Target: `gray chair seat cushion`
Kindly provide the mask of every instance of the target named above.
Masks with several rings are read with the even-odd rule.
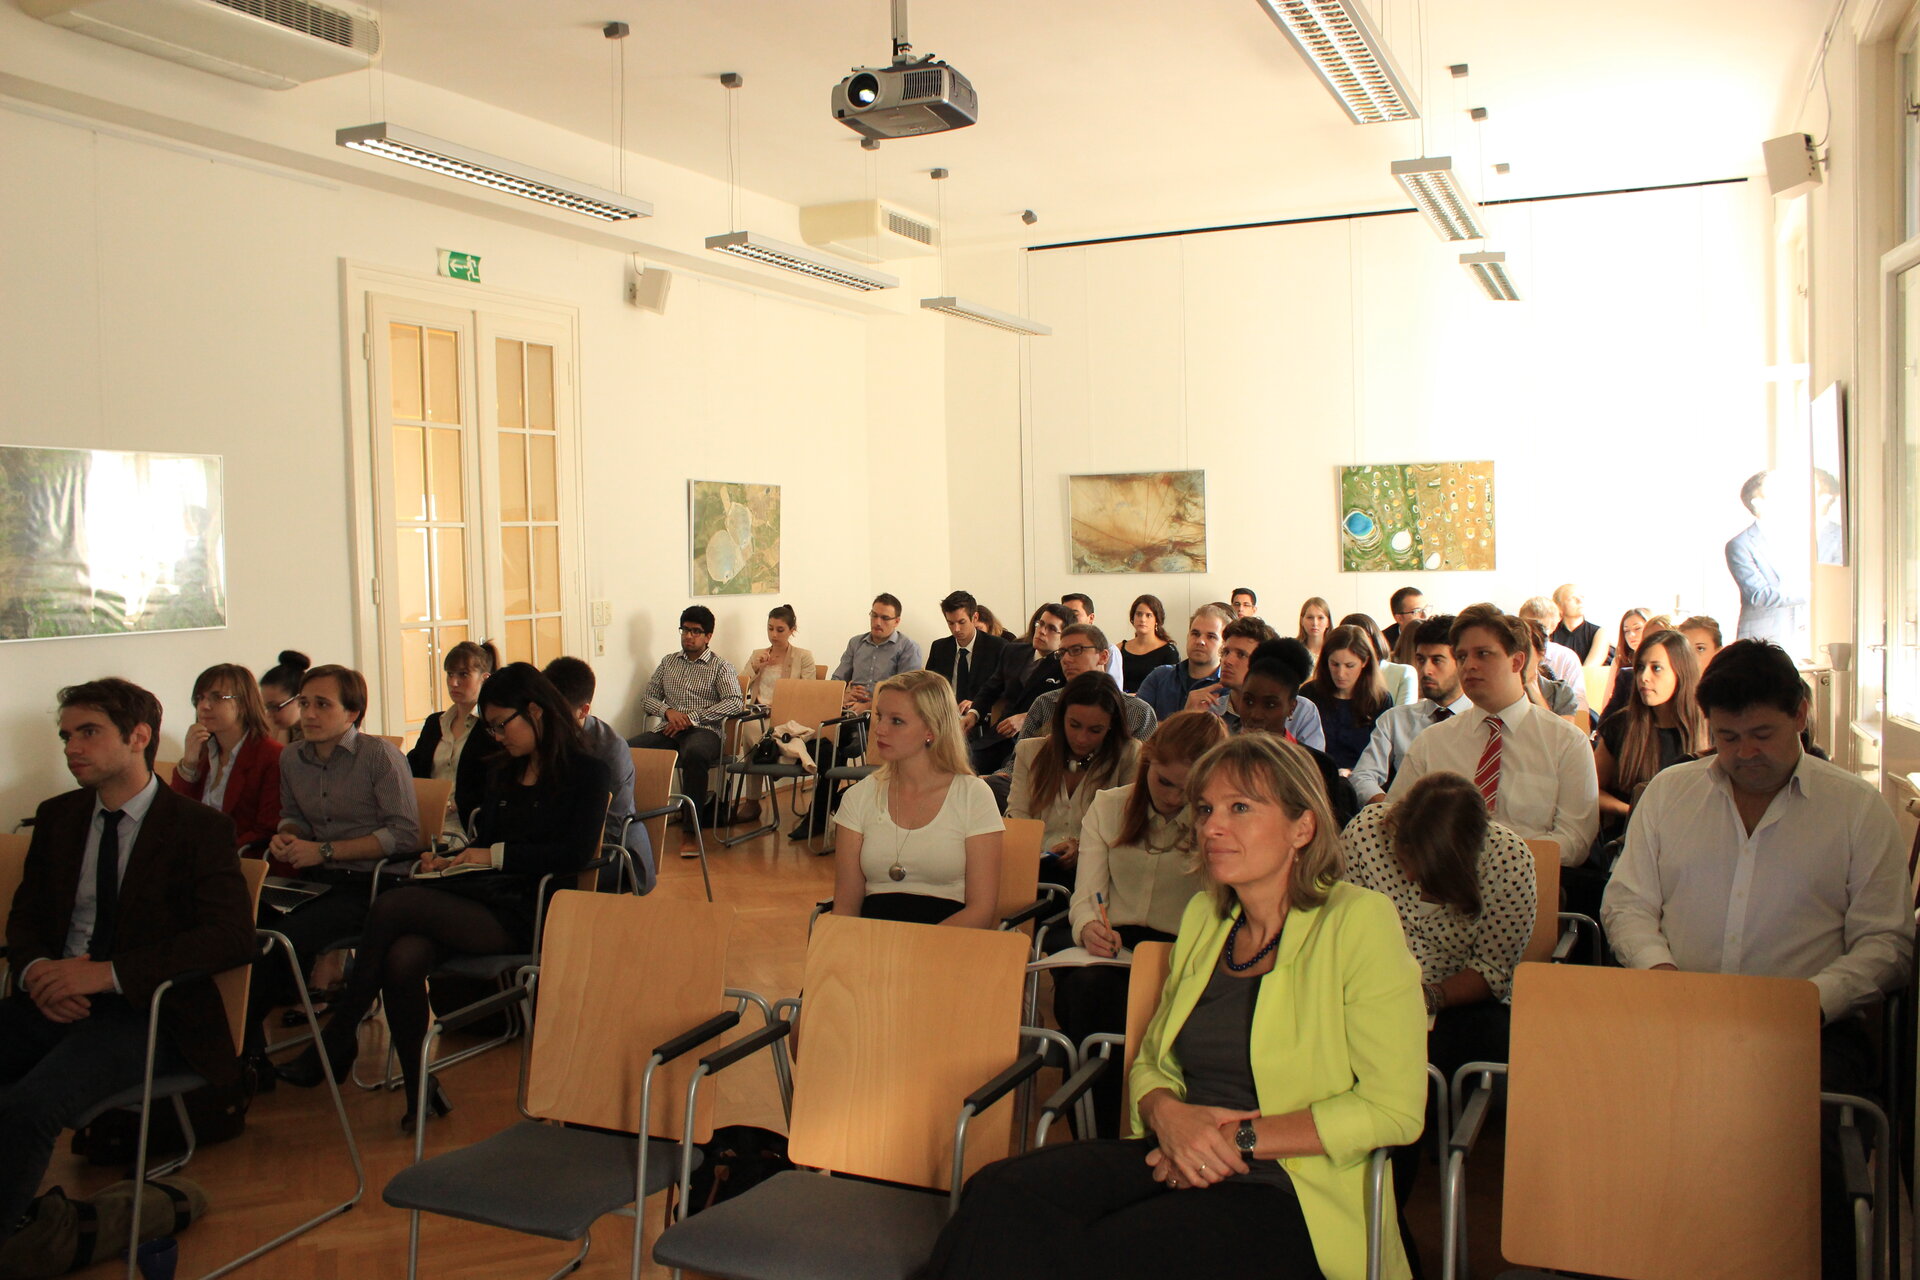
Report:
[[[117,1109],[139,1109],[144,1091],[140,1084],[111,1095],[91,1106],[85,1113],[71,1122],[68,1127],[77,1129],[84,1127],[106,1112]],[[208,1082],[200,1074],[191,1072],[155,1075],[152,1095],[155,1100],[185,1095],[205,1086]]]
[[[494,981],[525,966],[534,964],[532,954],[516,955],[458,955],[450,957],[438,967],[437,972],[483,981]]]
[[[477,1143],[400,1170],[383,1191],[384,1202],[399,1209],[420,1210],[554,1239],[577,1240],[603,1215],[632,1203],[637,1152],[633,1137],[524,1121]],[[648,1194],[666,1187],[678,1177],[678,1144],[652,1139],[648,1168]]]
[[[947,1219],[947,1195],[796,1171],[784,1172],[739,1197],[718,1203],[669,1228],[654,1245],[656,1263],[696,1270],[727,1280],[904,1280],[925,1264]]]
[[[812,776],[801,765],[789,763],[765,764],[757,764],[735,761],[726,763],[724,771],[728,774],[766,777],[789,778]]]

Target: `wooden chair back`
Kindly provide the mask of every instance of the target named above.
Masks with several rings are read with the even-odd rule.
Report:
[[[1016,1061],[1028,941],[1014,932],[933,927],[828,914],[819,918],[810,939],[803,986],[806,1054],[797,1067],[790,1132],[790,1157],[800,1165],[940,1190],[949,1189],[956,1117],[964,1097]],[[1011,1093],[968,1125],[966,1173],[1010,1153],[1014,1118]]]
[[[777,727],[791,720],[811,728],[839,716],[844,701],[846,684],[842,681],[812,680],[783,678],[775,681],[770,705],[768,728]],[[837,743],[838,725],[825,731],[824,738]]]
[[[816,664],[815,671],[815,680],[825,680],[828,674],[829,668],[827,664]]]
[[[403,748],[404,739],[403,735],[376,734],[371,736],[373,736],[392,745],[397,749]]]
[[[1157,1008],[1170,968],[1172,944],[1159,942],[1144,942],[1133,949],[1129,983],[1125,1034],[1126,1040],[1120,1078],[1124,1082],[1128,1076],[1146,1028]]]
[[[22,880],[25,863],[31,840],[29,833],[0,834],[0,921],[4,921],[11,911],[12,902]]]
[[[1560,717],[1584,736],[1589,736],[1591,732],[1591,722],[1585,712],[1575,712]]]
[[[601,872],[599,868],[589,868],[576,873],[573,887],[579,891],[592,892],[597,889]],[[587,852],[587,861],[596,860],[606,846],[606,814],[611,806],[611,796],[601,812],[601,821],[594,844]]]
[[[1501,1250],[1512,1265],[1644,1280],[1762,1275],[1805,1279],[1819,1275],[1819,1002],[1813,983],[1789,979],[1525,963],[1515,971]]]
[[[1034,901],[1038,891],[1038,873],[1044,836],[1044,822],[1033,819],[1007,819],[1003,838],[999,874],[996,919],[1017,911]],[[1030,936],[1033,928],[1030,923],[1021,930]]]
[[[171,787],[179,761],[170,759],[166,760],[156,759],[153,768],[153,772],[159,779],[162,786]]]
[[[248,998],[253,970],[250,966],[241,966],[216,973],[213,980],[222,1000],[233,1044],[237,1048],[243,1044],[248,1017]],[[271,869],[270,864],[261,858],[239,858],[239,866],[246,883],[250,906],[250,919],[257,919],[262,886]],[[258,963],[285,962],[284,956],[277,953],[269,959],[263,959]]]
[[[1560,878],[1559,843],[1553,840],[1529,839],[1524,841],[1532,854],[1535,866],[1537,899],[1535,920],[1532,931],[1521,958],[1523,962],[1545,962],[1550,960],[1557,940]]]
[[[677,762],[677,752],[662,748],[629,748],[634,768],[633,792],[636,813],[661,808],[669,802],[672,778]],[[646,820],[643,824],[657,863],[665,858],[665,837],[668,814]]]
[[[736,913],[731,906],[690,899],[563,891],[554,895],[548,911],[527,1085],[527,1111],[537,1118],[640,1133],[639,1098],[648,1050],[723,1011],[728,944]],[[686,1088],[702,1051],[695,1050],[655,1070],[647,1134],[678,1140],[683,1130]],[[696,1141],[710,1139],[713,1087],[702,1089],[695,1118]],[[734,1036],[724,1032],[708,1050]]]
[[[412,778],[418,810],[419,825],[423,843],[430,843],[443,833],[446,814],[453,787],[453,781],[449,779]]]
[[[1603,666],[1584,666],[1582,671],[1588,705],[1596,715],[1603,713],[1609,694],[1615,668]]]

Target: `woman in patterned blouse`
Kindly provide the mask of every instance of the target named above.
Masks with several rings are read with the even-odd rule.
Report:
[[[1342,836],[1348,881],[1387,895],[1397,908],[1410,948],[1420,965],[1429,1015],[1428,1059],[1451,1080],[1454,1070],[1468,1061],[1508,1061],[1512,975],[1531,935],[1537,909],[1535,863],[1526,843],[1506,827],[1490,822],[1484,798],[1468,778],[1442,771],[1420,779],[1397,804],[1370,804],[1346,827]],[[1392,1151],[1397,1203],[1405,1205],[1419,1161],[1410,1145]],[[1402,1218],[1402,1233],[1411,1257],[1414,1248]]]

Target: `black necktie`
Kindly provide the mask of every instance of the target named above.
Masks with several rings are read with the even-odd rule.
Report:
[[[88,950],[89,958],[98,961],[107,960],[112,947],[119,885],[119,826],[123,811],[103,811],[103,828],[97,847],[95,898],[95,918]]]
[[[955,670],[954,688],[958,697],[965,697],[970,665],[970,650],[962,648],[957,651]]]
[[[1431,720],[1435,723],[1439,723],[1455,715],[1450,706],[1440,706],[1432,713]]]

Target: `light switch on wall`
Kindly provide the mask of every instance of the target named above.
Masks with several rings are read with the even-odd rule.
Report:
[[[590,625],[596,628],[603,628],[611,625],[611,601],[597,600],[590,603]]]

